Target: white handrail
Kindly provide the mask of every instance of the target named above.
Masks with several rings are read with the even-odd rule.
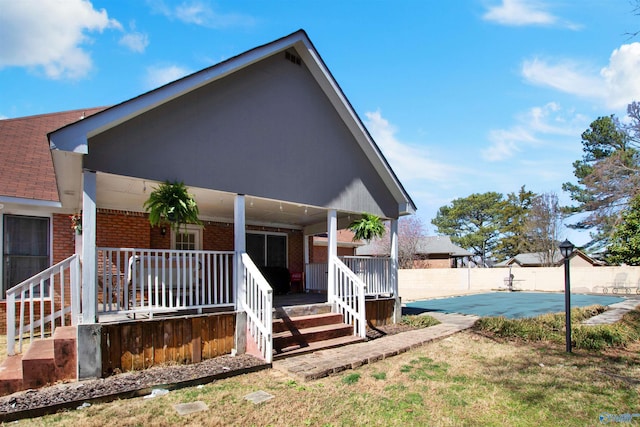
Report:
[[[394,291],[391,281],[391,258],[379,257],[345,256],[341,256],[340,258],[348,268],[354,272],[366,285],[366,289],[367,295],[393,295]]]
[[[40,331],[39,338],[43,339],[48,331],[52,336],[59,318],[59,326],[65,326],[68,322],[66,316],[71,315],[70,322],[72,326],[76,324],[80,314],[80,289],[79,285],[80,271],[79,255],[75,254],[54,265],[6,291],[7,311],[7,355],[15,355],[15,342],[17,336],[18,342],[18,352],[21,352],[25,333],[29,331],[30,340],[37,338],[36,329]],[[19,303],[18,317],[20,326],[16,329],[16,303]],[[38,319],[35,319],[37,309]]]
[[[335,289],[333,293],[335,300],[329,302],[334,302],[339,313],[343,315],[344,322],[354,326],[354,334],[362,338],[366,338],[366,326],[365,285],[360,278],[341,261],[338,257],[334,257],[335,271]]]
[[[397,293],[394,289],[392,277],[392,263],[390,258],[372,257],[344,256],[337,257],[364,282],[366,286],[366,295],[375,297],[386,296],[393,296]],[[312,291],[327,292],[327,276],[328,266],[326,262],[324,263],[310,263],[305,265],[305,275],[306,289]]]
[[[248,254],[244,253],[241,256],[242,264],[244,271],[245,299],[242,303],[242,307],[245,311],[247,315],[247,328],[251,336],[250,338],[254,340],[264,359],[267,363],[271,363],[273,358],[272,324],[273,320],[273,290],[259,270],[255,265]]]

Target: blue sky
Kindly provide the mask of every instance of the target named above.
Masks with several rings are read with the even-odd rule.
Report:
[[[640,29],[640,16],[635,16],[633,0],[544,0],[287,1],[133,0],[89,1],[75,0],[0,0],[0,117],[8,118],[119,103],[153,88],[303,28],[306,32],[419,208],[419,213],[432,235],[435,229],[430,223],[438,208],[456,198],[487,191],[517,192],[522,185],[536,192],[556,192],[563,201],[569,201],[560,184],[573,179],[571,163],[581,157],[580,134],[599,116],[614,114],[624,117],[627,104],[640,98],[640,38],[628,35]],[[568,234],[578,244],[587,238]]]

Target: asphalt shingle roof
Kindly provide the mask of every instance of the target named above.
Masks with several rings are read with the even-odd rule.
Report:
[[[55,175],[47,134],[57,129],[100,111],[105,108],[104,107],[81,110],[77,110],[9,119],[0,120],[0,196],[47,201],[59,201]]]

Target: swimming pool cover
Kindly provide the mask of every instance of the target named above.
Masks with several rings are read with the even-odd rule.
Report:
[[[491,316],[504,316],[508,318],[516,318],[531,317],[547,313],[564,312],[564,293],[516,292],[492,292],[490,293],[469,295],[454,297],[418,301],[407,303],[403,310],[403,314],[417,314],[425,312],[436,312],[470,314],[486,317]],[[608,305],[623,301],[623,298],[612,296],[576,294],[571,294],[571,307],[581,307],[598,304],[603,305]]]

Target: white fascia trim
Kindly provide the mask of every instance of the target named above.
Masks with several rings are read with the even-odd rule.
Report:
[[[373,140],[349,102],[314,48],[304,40],[302,40],[305,50],[300,53],[310,71],[333,105],[376,170],[396,199],[409,206],[412,204],[402,186],[382,153]],[[411,206],[410,211],[404,210],[399,213],[416,211]],[[310,67],[313,63],[317,67]]]
[[[61,208],[62,206],[61,202],[43,200],[31,199],[14,197],[6,196],[0,196],[0,203],[8,203],[22,205],[35,206],[42,207]]]

